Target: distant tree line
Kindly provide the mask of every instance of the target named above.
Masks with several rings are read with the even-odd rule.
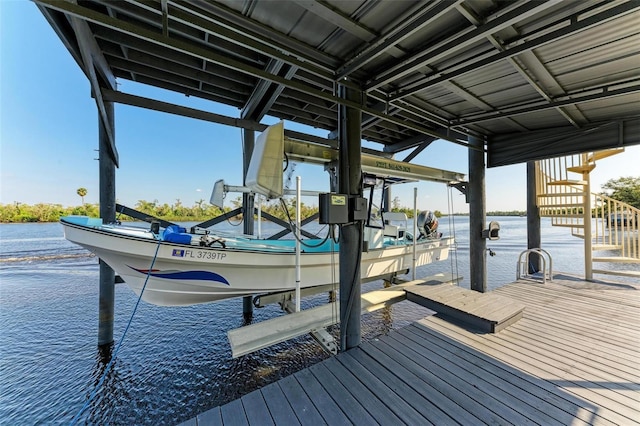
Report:
[[[57,222],[62,216],[73,215],[84,215],[92,217],[99,217],[99,204],[84,204],[84,197],[87,193],[85,188],[79,188],[77,193],[82,199],[83,205],[74,207],[64,207],[60,204],[50,204],[40,203],[33,205],[29,205],[17,202],[10,204],[0,204],[0,222],[5,223],[36,222]],[[178,198],[174,204],[160,203],[156,200],[152,201],[139,200],[133,208],[146,214],[170,221],[203,221],[240,207],[242,203],[241,196],[230,202],[231,206],[221,209],[207,203],[203,200],[199,200],[191,207],[184,206]],[[623,202],[640,209],[640,177],[623,177],[609,180],[602,186],[604,195]],[[295,198],[287,198],[283,203],[277,200],[262,204],[263,211],[281,219],[287,220],[287,210],[290,217],[294,219],[295,211]],[[487,212],[487,216],[520,216],[527,215],[525,211],[512,210]],[[392,202],[392,212],[404,212],[409,218],[413,217],[413,208],[401,207],[397,196]],[[302,219],[317,213],[318,207],[301,204],[301,215]],[[438,217],[444,216],[442,212],[435,210],[434,214]],[[128,220],[127,216],[121,216],[119,220]]]
[[[71,207],[64,207],[59,204],[42,204],[30,205],[17,203],[11,204],[0,204],[0,223],[48,222],[57,222],[62,216],[73,215],[84,215],[92,217],[99,217],[99,205],[86,203],[81,206]],[[169,221],[203,221],[233,210],[242,206],[242,198],[238,197],[230,202],[231,205],[222,209],[207,203],[203,200],[199,200],[191,207],[183,205],[178,198],[174,204],[162,203],[156,201],[139,200],[133,208],[145,214]],[[282,201],[276,200],[262,203],[261,210],[266,213],[283,220],[295,219],[296,203],[295,198],[286,198]],[[302,220],[317,213],[319,207],[307,205],[301,201],[300,212]],[[413,209],[399,207],[391,210],[406,213],[408,217],[413,217]],[[121,221],[131,220],[128,216],[118,216]],[[437,217],[443,216],[440,211],[434,211]]]
[[[41,203],[30,205],[17,202],[11,204],[0,204],[0,223],[46,222],[54,222],[58,221],[60,217],[70,215],[84,215],[94,217],[99,217],[99,204],[85,204],[81,206],[71,207],[64,207],[60,204],[49,204]]]
[[[0,204],[0,223],[54,222],[59,221],[60,217],[71,215],[84,215],[92,217],[99,217],[99,205],[86,203],[81,206],[65,207],[60,204],[46,204],[42,203],[31,205],[16,202],[12,204]],[[238,198],[230,202],[231,206],[222,209],[199,200],[191,207],[185,206],[178,198],[174,204],[160,203],[156,200],[152,201],[139,200],[133,208],[145,214],[169,221],[203,221],[233,210],[242,205],[242,198]],[[284,204],[278,200],[262,204],[262,211],[284,220],[288,220],[286,210],[293,220],[295,216],[295,199],[285,199]],[[317,213],[318,209],[314,206],[308,206],[301,202],[301,218],[303,219]],[[131,220],[128,216],[118,216],[121,221]]]

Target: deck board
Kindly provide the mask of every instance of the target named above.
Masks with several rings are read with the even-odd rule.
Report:
[[[640,318],[640,285],[610,285],[557,278],[545,285],[524,279],[491,292],[496,296],[510,299],[526,307],[520,320],[497,333],[479,333],[461,323],[447,321],[445,317],[431,316],[362,344],[358,347],[322,362],[223,406],[198,415],[197,424],[264,424],[255,415],[265,403],[275,424],[356,424],[409,424],[432,425],[463,424],[539,424],[640,425],[640,330],[637,325]],[[435,290],[443,297],[447,296],[468,308],[473,306],[475,295],[459,295],[449,287]],[[483,300],[478,306],[480,310],[500,309]],[[284,414],[273,414],[276,407],[283,407]]]
[[[529,328],[525,329],[515,327],[509,330],[512,334],[513,338],[529,343],[536,347],[547,345],[545,349],[552,353],[556,353],[561,357],[562,361],[573,360],[577,363],[581,363],[584,367],[614,375],[619,379],[623,379],[632,382],[640,382],[640,371],[637,367],[628,366],[620,362],[620,358],[614,359],[609,358],[606,353],[594,352],[594,348],[589,348],[585,351],[578,347],[572,345],[576,344],[580,346],[581,342],[572,341],[568,342],[567,339],[555,336],[551,333],[537,333]],[[566,344],[571,342],[571,346]]]
[[[505,405],[500,403],[490,395],[484,394],[478,390],[478,381],[473,379],[469,381],[449,372],[431,360],[425,359],[409,347],[403,345],[396,347],[397,345],[387,339],[382,339],[375,344],[375,348],[398,360],[402,365],[424,381],[430,383],[439,392],[451,400],[455,400],[458,406],[471,413],[483,423],[488,424],[511,424],[532,425],[533,423]]]
[[[480,421],[474,415],[460,407],[457,402],[448,398],[439,392],[433,383],[426,382],[414,374],[411,370],[404,367],[401,362],[389,356],[383,352],[376,353],[372,348],[362,348],[362,354],[368,358],[371,371],[375,371],[379,375],[381,371],[385,371],[397,377],[414,391],[418,393],[423,399],[425,404],[431,412],[429,419],[435,424],[448,424],[455,420],[453,418],[466,420],[461,424],[476,424]]]
[[[526,329],[521,331],[524,335],[528,334],[533,337],[545,338],[561,344],[566,344],[572,347],[582,344],[588,347],[588,351],[581,353],[591,356],[608,360],[614,362],[622,369],[629,368],[634,372],[639,373],[637,359],[632,350],[626,350],[607,341],[593,337],[592,335],[584,333],[583,329],[562,329],[556,324],[541,324],[538,322],[530,321]],[[529,318],[544,319],[530,314]],[[514,326],[512,330],[515,331],[520,330],[520,327]]]
[[[499,361],[496,356],[492,356],[489,351],[482,351],[482,356],[478,356],[478,351],[462,337],[457,338],[452,334],[448,333],[444,334],[431,327],[422,327],[417,323],[402,330],[402,334],[409,333],[414,334],[417,339],[423,340],[427,344],[442,348],[442,342],[451,346],[457,357],[465,359],[478,369],[482,369],[500,377],[546,403],[545,411],[556,408],[566,412],[577,420],[581,420],[588,423],[596,416],[596,410],[585,407],[582,400],[573,395],[564,392],[553,384],[528,374],[518,367],[523,364],[516,360],[510,365]],[[616,423],[601,420],[601,424],[614,424]]]
[[[580,336],[585,339],[608,344],[633,356],[637,355],[638,341],[637,331],[616,325],[617,320],[613,314],[617,308],[614,304],[604,309],[612,312],[612,316],[601,315],[596,317],[592,313],[582,312],[572,312],[563,309],[561,315],[558,315],[558,308],[554,306],[528,304],[536,309],[530,313],[530,318],[536,320],[536,325],[571,335]],[[635,316],[631,312],[628,316]]]
[[[215,408],[207,411],[197,416],[196,420],[196,424],[200,425],[204,424],[214,426],[223,425],[222,416],[220,406]]]
[[[405,400],[404,395],[396,393],[391,387],[362,365],[354,358],[345,352],[336,358],[346,369],[356,375],[363,385],[375,395],[385,395],[384,400],[380,401],[383,404],[397,416],[402,416],[403,421],[413,424],[424,424],[428,423],[424,416],[422,415]]]
[[[332,397],[337,404],[353,424],[364,425],[376,424],[375,420],[367,411],[334,376],[326,366],[321,363],[308,368]]]
[[[628,323],[633,315],[637,314],[638,309],[624,304],[623,301],[610,301],[606,303],[601,303],[597,305],[591,304],[578,300],[574,300],[569,304],[557,299],[563,297],[558,294],[554,295],[544,289],[540,289],[532,286],[525,286],[521,288],[512,287],[507,289],[499,289],[500,294],[513,295],[521,300],[529,306],[537,307],[536,312],[541,313],[549,312],[549,310],[556,312],[559,309],[572,315],[568,319],[577,320],[580,322],[591,322],[606,319],[605,323],[609,326],[615,326],[620,327],[622,331],[626,328],[634,329]],[[573,292],[569,292],[564,296],[568,297],[573,296]],[[609,311],[613,306],[616,311]],[[596,292],[593,297],[597,296]]]
[[[299,422],[303,425],[315,426],[323,424],[324,420],[305,392],[304,390],[294,376],[288,376],[278,382],[278,384],[289,403]]]
[[[222,421],[224,425],[233,426],[241,426],[249,424],[245,414],[243,405],[241,400],[236,400],[231,402],[220,407],[221,411],[221,415]]]
[[[377,344],[366,343],[361,346],[371,357],[384,360],[385,364],[392,365],[392,360],[398,364],[395,368],[401,368],[410,373],[405,379],[415,388],[421,388],[426,387],[430,388],[427,397],[433,400],[435,405],[443,406],[446,413],[453,417],[457,421],[458,415],[468,413],[474,417],[473,423],[484,422],[495,422],[497,419],[489,410],[466,397],[458,400],[452,397],[453,394],[458,393],[454,386],[450,385],[447,380],[434,374],[426,368],[422,368],[393,348],[380,342],[376,342]]]
[[[593,343],[606,345],[633,356],[637,354],[636,349],[639,345],[636,345],[632,336],[627,336],[626,331],[621,331],[613,326],[601,321],[596,322],[582,321],[566,317],[550,318],[549,315],[553,315],[554,310],[548,310],[544,308],[540,308],[540,313],[529,314],[529,318],[537,321],[531,326],[551,331],[556,331],[562,335],[575,336]]]
[[[277,382],[268,385],[261,389],[260,391],[268,408],[270,414],[276,424],[299,425],[300,423],[295,412],[293,410],[282,390]],[[247,404],[248,407],[251,404]]]
[[[413,381],[412,376],[408,372],[404,373],[401,369],[393,368],[392,364],[381,365],[380,361],[372,358],[360,348],[356,348],[348,352],[348,356],[353,359],[366,369],[370,371],[386,384],[393,392],[400,396],[425,418],[423,425],[435,425],[444,424],[451,422],[451,418],[444,412],[444,407],[435,405],[428,397],[428,388],[412,387]]]
[[[493,342],[487,342],[482,339],[476,339],[477,335],[472,333],[468,335],[464,333],[455,337],[470,347],[490,354],[494,357],[526,372],[536,378],[549,381],[560,388],[575,395],[581,400],[580,409],[586,409],[592,412],[593,417],[602,417],[614,424],[640,424],[637,419],[640,418],[640,413],[636,407],[636,419],[631,423],[632,418],[618,415],[619,410],[626,411],[627,407],[621,406],[604,397],[600,390],[596,389],[593,383],[582,380],[566,372],[563,368],[570,368],[570,363],[563,366],[553,366],[548,364],[545,359],[540,359],[533,357],[525,350],[516,346],[501,344],[497,345]],[[445,321],[435,325],[433,320],[428,326],[443,332],[453,334],[459,330],[452,330]]]
[[[447,359],[457,368],[461,368],[470,374],[475,374],[502,390],[501,394],[506,401],[514,398],[518,404],[524,403],[535,409],[545,413],[551,418],[543,424],[558,422],[562,424],[569,424],[575,418],[562,408],[573,403],[572,402],[543,388],[532,383],[527,383],[525,377],[516,370],[510,369],[497,363],[493,363],[491,358],[487,356],[480,356],[476,353],[467,352],[464,347],[450,341],[432,339],[421,330],[415,327],[407,327],[399,331],[399,335],[411,340],[420,345],[425,356],[430,356],[435,352]],[[531,410],[523,410],[521,405],[522,412],[527,413]],[[536,414],[532,418],[541,417]],[[425,342],[431,343],[427,346]]]
[[[432,370],[438,375],[453,377],[471,386],[469,390],[473,398],[477,395],[486,395],[479,401],[506,420],[514,424],[552,424],[555,420],[544,412],[532,409],[535,403],[529,393],[522,391],[507,392],[508,386],[500,376],[490,376],[477,371],[465,361],[460,359],[454,361],[448,356],[443,356],[442,352],[433,351],[413,340],[399,334],[395,334],[389,339],[404,345],[415,353],[414,361],[424,365],[433,365]],[[508,406],[501,401],[513,401]],[[493,399],[487,403],[486,397]],[[460,390],[462,386],[457,385],[456,389]],[[514,398],[514,394],[519,396],[522,398]]]
[[[242,399],[242,404],[245,410],[245,413],[249,424],[262,424],[266,426],[273,425],[274,423],[264,398],[261,392],[252,392]]]
[[[350,393],[353,397],[375,420],[381,424],[398,424],[401,422],[397,415],[385,405],[384,401],[378,399],[373,391],[376,389],[370,389],[361,382],[359,377],[357,377],[335,358],[330,358],[325,362],[325,366],[329,369],[334,376]],[[387,396],[390,392],[384,392],[381,394]]]
[[[325,423],[332,425],[350,425],[351,423],[346,415],[342,411],[322,385],[307,368],[295,374],[294,377],[298,382],[323,418]]]

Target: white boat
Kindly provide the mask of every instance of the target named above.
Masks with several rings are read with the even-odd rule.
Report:
[[[185,305],[212,302],[233,297],[270,293],[296,289],[295,240],[262,240],[240,237],[222,237],[211,234],[191,234],[186,232],[154,233],[150,229],[112,224],[103,224],[101,219],[78,216],[69,216],[61,219],[66,238],[94,253],[114,269],[138,296],[148,278],[142,299],[152,304],[168,306]],[[366,281],[408,271],[413,265],[413,242],[407,238],[409,234],[400,230],[399,235],[384,236],[384,229],[368,228],[369,249],[362,253],[361,279]],[[338,260],[339,245],[329,238],[317,247],[319,240],[307,239],[302,241],[310,246],[302,245],[300,258],[301,272],[301,289],[330,284],[339,277]],[[440,237],[416,240],[416,267],[447,258],[453,239]],[[171,235],[190,241],[179,243],[168,241]],[[216,242],[209,247],[199,245],[202,238]]]
[[[94,253],[116,271],[133,291],[149,303],[170,306],[204,303],[235,297],[295,290],[296,286],[296,258],[299,258],[301,289],[336,284],[339,274],[338,257],[339,245],[330,237],[323,240],[308,239],[301,242],[300,254],[296,256],[296,240],[268,240],[251,237],[214,235],[207,230],[193,228],[189,231],[170,226],[161,231],[156,227],[144,228],[103,223],[101,219],[78,216],[61,218],[66,238]],[[403,181],[420,179],[443,182],[462,180],[462,174],[395,161],[390,159],[362,154],[362,170],[368,174],[365,183],[368,205],[364,231],[364,249],[362,254],[361,277],[363,281],[390,277],[413,268],[448,258],[449,249],[454,245],[453,239],[437,233],[437,219],[430,213],[423,213],[421,223],[409,224],[405,217],[382,212],[379,208],[385,188],[399,179]],[[326,163],[337,159],[337,151],[330,148],[284,139],[284,126],[280,123],[268,128],[256,141],[247,177],[247,190],[275,199],[283,195],[282,167],[286,151],[287,161],[302,158],[307,162]],[[220,192],[223,186],[218,181],[210,201],[215,205],[222,199]],[[419,238],[414,241],[410,231],[415,227]]]

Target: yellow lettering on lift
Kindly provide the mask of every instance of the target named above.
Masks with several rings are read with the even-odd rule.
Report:
[[[397,164],[391,164],[387,162],[383,161],[376,161],[376,167],[383,168],[383,169],[399,171],[406,172],[411,172],[411,168],[412,167],[403,165]]]

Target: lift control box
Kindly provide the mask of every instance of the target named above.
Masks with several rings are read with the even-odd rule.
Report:
[[[348,196],[345,194],[329,193],[319,194],[319,224],[344,224],[349,222],[349,207]]]
[[[356,221],[363,220],[361,221],[367,220],[368,214],[368,206],[367,199],[359,197],[353,197],[349,199],[350,207],[350,221]]]

